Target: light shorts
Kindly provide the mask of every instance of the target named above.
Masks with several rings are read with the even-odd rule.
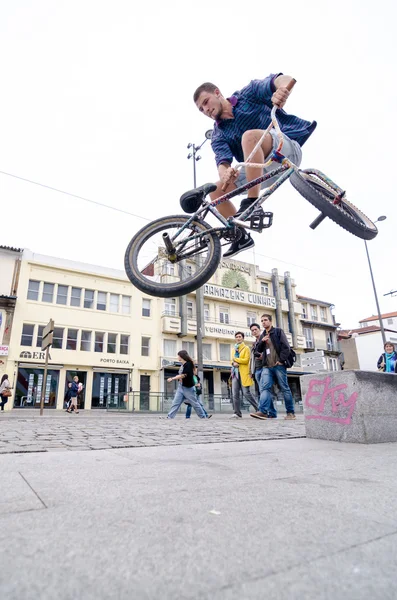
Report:
[[[71,400],[71,406],[75,406],[77,409],[77,397],[72,397]]]
[[[282,150],[282,154],[291,160],[295,164],[299,166],[302,159],[302,151],[300,145],[295,141],[284,135],[284,141]],[[244,186],[247,182],[245,167],[242,167],[238,176],[234,183],[237,187]],[[261,185],[261,189],[267,188],[275,182],[280,174],[265,181]],[[278,145],[278,139],[275,131],[271,129],[270,134],[273,139],[273,146],[272,151],[277,149]],[[280,166],[280,163],[272,162],[272,164],[264,169],[264,173],[269,172]],[[270,158],[270,154],[265,158],[265,162]]]

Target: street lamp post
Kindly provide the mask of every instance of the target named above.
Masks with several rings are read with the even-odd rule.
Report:
[[[201,287],[196,290],[196,327],[197,333],[196,337],[197,343],[197,365],[198,375],[202,383],[204,389],[203,360],[203,350],[202,345],[204,326],[204,307],[203,288]],[[211,139],[212,134],[212,130],[208,130],[205,134],[205,140],[199,145],[192,143],[188,144],[187,148],[192,150],[187,157],[187,159],[193,158],[193,176],[194,188],[197,188],[196,173],[196,162],[202,158],[197,154],[208,139]],[[196,260],[201,260],[198,256]]]
[[[372,282],[375,299],[382,337],[383,343],[384,345],[386,342],[386,337],[383,325],[382,317],[379,304],[373,273],[369,254],[368,249],[367,242],[368,241],[364,240],[367,257]],[[383,221],[388,217],[381,215],[375,222],[375,223]]]

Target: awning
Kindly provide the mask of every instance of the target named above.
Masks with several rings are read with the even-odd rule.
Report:
[[[129,374],[132,369],[122,368],[123,369],[109,368],[105,367],[93,367],[92,370],[93,372],[110,373]]]
[[[22,366],[28,368],[39,368],[44,370],[46,364],[42,363],[31,363],[20,361],[19,360],[18,365],[18,366]],[[62,369],[65,365],[49,363],[47,367],[48,370],[57,370]]]

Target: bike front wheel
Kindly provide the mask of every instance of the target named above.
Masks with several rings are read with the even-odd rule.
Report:
[[[313,173],[307,173],[304,171],[295,171],[290,178],[291,183],[297,191],[323,214],[354,235],[365,240],[370,240],[376,237],[378,231],[376,225],[363,213],[345,198],[345,195],[339,198],[336,191],[319,176]]]
[[[144,227],[133,237],[128,246],[125,255],[125,267],[126,273],[132,284],[141,291],[153,296],[166,298],[185,295],[194,291],[206,283],[215,272],[221,259],[221,248],[220,239],[206,222],[199,220],[191,220],[183,215],[176,215],[156,220]],[[176,252],[171,252],[166,248],[165,237],[170,241]]]

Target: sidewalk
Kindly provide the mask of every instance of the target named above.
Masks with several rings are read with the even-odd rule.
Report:
[[[266,440],[241,443],[192,444],[186,440],[183,445],[84,451],[0,455],[0,526],[2,545],[2,568],[0,572],[0,597],[9,600],[170,600],[394,600],[397,596],[397,443],[368,446],[303,439]],[[166,423],[173,435],[192,424]],[[215,423],[200,423],[202,436]],[[240,436],[239,427],[247,428],[249,422],[232,426]],[[226,423],[215,421],[221,429]]]
[[[164,415],[153,415],[133,413],[81,412],[77,415],[56,411],[48,411],[41,417],[36,410],[24,411],[7,411],[0,415],[0,453],[42,452],[72,450],[97,450],[102,449],[227,442],[238,442],[257,440],[305,437],[303,416],[299,415],[295,421],[285,421],[282,413],[277,420],[262,421],[249,417],[248,413],[240,420],[231,419],[229,415],[214,415],[210,420],[201,420],[193,413],[191,419],[186,420],[182,414],[177,416],[174,420],[167,420]]]

